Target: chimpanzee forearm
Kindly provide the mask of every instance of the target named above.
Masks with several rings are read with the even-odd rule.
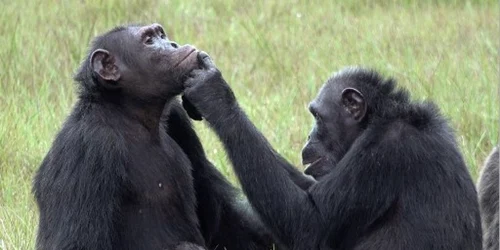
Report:
[[[302,189],[306,190],[313,184],[317,182],[312,178],[313,177],[307,176],[302,172],[301,172],[290,164],[284,164],[283,166],[284,168],[287,172],[292,181]],[[192,119],[199,120],[203,119],[202,118],[201,116],[193,105],[188,100],[183,97],[182,102],[183,107]]]
[[[319,233],[324,226],[316,206],[309,194],[293,182],[289,175],[289,170],[293,167],[278,154],[247,117],[237,104],[235,96],[207,54],[200,52],[199,57],[203,69],[193,71],[190,78],[185,82],[186,89],[184,93],[185,98],[190,101],[199,113],[212,127],[222,141],[244,190],[250,202],[259,214],[266,225],[281,241],[289,245],[303,244],[308,241],[302,231],[305,226],[313,234]],[[296,227],[298,221],[302,227]]]
[[[316,227],[307,227],[313,230],[320,225],[320,216],[308,193],[303,190],[291,180],[288,171],[292,166],[276,153],[264,137],[248,119],[240,108],[227,108],[220,105],[220,113],[205,117],[221,139],[233,164],[236,173],[248,198],[263,220],[273,232],[277,232],[279,239],[284,242],[302,241],[300,229],[290,224],[295,221],[300,221],[305,224],[314,224]]]
[[[267,249],[271,247],[273,242],[272,238],[258,217],[253,211],[247,201],[239,198],[239,193],[224,177],[213,165],[206,157],[201,143],[194,130],[186,113],[177,101],[173,101],[165,112],[163,122],[168,134],[175,140],[187,155],[192,164],[193,170],[194,187],[196,191],[198,214],[202,231],[208,247],[214,246],[224,247],[228,249]]]

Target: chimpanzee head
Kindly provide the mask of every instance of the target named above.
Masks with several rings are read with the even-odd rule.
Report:
[[[118,27],[98,37],[93,41],[89,55],[83,63],[75,78],[82,86],[80,95],[92,95],[105,93],[130,98],[142,100],[167,99],[182,92],[182,82],[189,72],[198,67],[197,49],[190,45],[180,46],[176,43],[169,40],[161,25],[155,24],[145,26],[132,25],[123,27]]]
[[[357,89],[351,86],[344,76],[340,73],[329,79],[321,89],[318,95],[309,105],[309,110],[314,117],[315,123],[308,137],[308,141],[304,147],[302,153],[303,164],[308,166],[305,171],[305,173],[312,176],[317,179],[330,171],[345,154],[354,141],[362,131],[362,124],[367,110],[367,106],[363,94]]]
[[[310,104],[309,109],[315,119],[315,123],[302,152],[303,164],[308,166],[304,173],[311,175],[317,179],[327,174],[345,155],[352,147],[356,140],[369,128],[388,121],[411,119],[410,123],[418,127],[420,123],[425,124],[428,114],[420,112],[419,106],[410,105],[410,98],[408,92],[403,89],[397,89],[395,80],[391,78],[384,78],[374,70],[352,67],[348,67],[333,75],[323,86],[318,95]],[[361,149],[357,149],[353,152],[363,151]]]

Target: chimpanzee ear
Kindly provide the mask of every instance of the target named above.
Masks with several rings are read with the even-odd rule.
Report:
[[[366,113],[367,107],[364,97],[359,90],[358,90],[354,88],[347,88],[342,91],[342,104],[350,114],[351,114],[353,119],[358,122],[362,120],[363,120],[364,117]]]
[[[116,62],[116,58],[112,55],[106,50],[102,49],[96,49],[92,54],[90,59],[91,63],[92,70],[96,73],[103,79],[107,81],[111,81],[115,82],[119,80],[121,75],[120,74],[120,70]]]

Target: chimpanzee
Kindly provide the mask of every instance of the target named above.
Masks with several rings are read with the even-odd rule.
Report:
[[[271,245],[271,239],[259,219],[237,196],[237,192],[209,162],[185,112],[176,98],[183,89],[183,81],[191,70],[198,68],[197,49],[189,45],[180,46],[168,39],[160,25],[155,24],[147,26],[132,25],[118,27],[95,39],[88,55],[74,78],[79,84],[78,100],[41,165],[34,180],[34,192],[40,211],[39,227],[36,245],[38,249],[199,249],[209,248],[232,249],[265,249]]]
[[[265,224],[282,243],[291,249],[455,249],[481,249],[481,231],[479,209],[475,188],[453,135],[452,131],[436,106],[429,102],[416,103],[411,101],[407,91],[396,89],[394,80],[384,78],[374,71],[361,68],[350,68],[340,71],[327,81],[316,98],[310,105],[310,110],[316,121],[303,152],[304,163],[311,164],[309,172],[315,173],[316,181],[304,180],[301,187],[297,183],[299,173],[290,178],[291,166],[272,147],[247,117],[238,104],[233,93],[206,53],[199,53],[199,60],[203,61],[202,69],[195,69],[185,83],[184,97],[209,124],[223,142],[236,173],[249,200]]]
[[[483,250],[499,250],[499,173],[499,150],[497,145],[489,155],[482,169],[478,183],[478,192],[481,215],[482,219],[483,233]]]

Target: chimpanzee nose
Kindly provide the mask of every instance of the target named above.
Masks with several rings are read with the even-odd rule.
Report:
[[[170,44],[173,48],[177,48],[180,46],[175,42],[170,42]]]

